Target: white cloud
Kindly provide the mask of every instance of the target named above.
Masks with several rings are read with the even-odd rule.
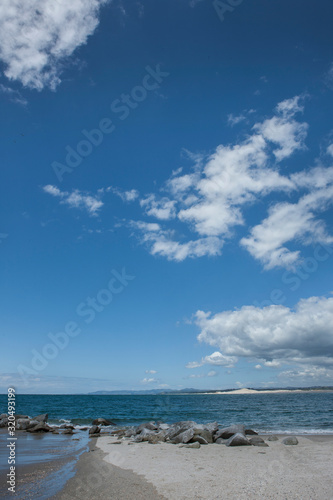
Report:
[[[140,201],[140,206],[144,207],[146,215],[152,216],[158,219],[162,220],[166,220],[174,218],[176,214],[175,208],[176,200],[171,200],[165,197],[157,201],[155,195],[150,195]]]
[[[301,240],[303,244],[310,244],[315,242],[332,243],[333,239],[327,232],[324,222],[316,217],[317,212],[325,211],[333,202],[333,178],[333,169],[315,168],[307,174],[303,173],[292,176],[293,181],[302,187],[313,187],[312,192],[301,197],[297,203],[291,203],[285,202],[274,205],[269,209],[268,217],[258,225],[252,228],[248,237],[242,238],[241,243],[250,253],[254,257],[262,262],[266,270],[278,267],[293,268],[300,258],[300,250],[291,251],[284,245],[296,239]]]
[[[148,374],[155,374],[158,372],[155,370],[145,370],[145,373]]]
[[[139,192],[137,190],[133,189],[126,191],[124,191],[118,188],[115,188],[111,186],[110,186],[104,191],[110,192],[110,191],[118,196],[125,202],[132,202],[136,200],[139,196]]]
[[[8,79],[21,82],[23,86],[40,90],[47,86],[54,90],[60,82],[61,64],[72,55],[77,48],[86,43],[89,35],[93,34],[98,24],[99,8],[108,0],[31,0],[27,1],[17,0],[2,0],[0,8],[0,58],[5,65],[5,74]]]
[[[142,385],[143,384],[147,384],[156,383],[159,382],[154,378],[145,378],[141,380]]]
[[[258,123],[254,126],[254,130],[261,133],[265,140],[277,144],[280,148],[273,151],[273,152],[278,162],[291,156],[295,151],[305,149],[305,144],[304,142],[307,134],[308,124],[304,122],[300,123],[293,119],[294,115],[303,111],[304,107],[300,104],[300,100],[304,98],[303,96],[295,96],[294,98],[288,99],[279,103],[276,108],[278,115],[266,120],[262,123]]]
[[[233,356],[226,356],[221,353],[217,351],[210,355],[206,356],[203,358],[198,362],[189,362],[186,366],[186,368],[190,368],[191,369],[200,367],[207,364],[215,366],[218,366],[233,367],[236,362],[237,362],[237,358]]]
[[[284,306],[270,306],[262,308],[251,306],[244,306],[238,310],[221,312],[213,316],[209,313],[197,311],[196,316],[196,322],[200,329],[198,340],[219,348],[222,356],[255,359],[267,366],[276,368],[283,364],[310,365],[333,369],[333,297],[312,297],[307,299],[301,299],[293,310]]]
[[[300,369],[287,370],[280,373],[279,378],[283,380],[284,383],[288,382],[289,384],[302,385],[326,384],[333,383],[333,368],[319,367],[310,365],[304,367]]]
[[[333,144],[330,144],[327,148],[327,153],[333,157]]]
[[[55,197],[60,198],[60,203],[65,204],[72,208],[76,208],[85,210],[92,216],[97,216],[100,209],[103,205],[103,203],[98,196],[95,196],[81,192],[78,190],[73,190],[71,193],[66,191],[62,191],[55,186],[51,185],[47,185],[43,187],[43,191]]]
[[[259,370],[263,368],[262,367],[260,364],[256,364],[258,365],[255,365],[255,369]]]
[[[246,116],[242,114],[238,115],[230,114],[228,116],[228,124],[232,127],[246,120]]]
[[[212,370],[207,373],[199,374],[192,374],[185,378],[199,378],[214,377],[218,375],[218,372],[214,370]]]

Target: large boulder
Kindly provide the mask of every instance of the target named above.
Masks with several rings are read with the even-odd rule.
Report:
[[[99,434],[100,432],[100,427],[99,427],[96,425],[91,425],[93,426],[89,429],[89,433],[90,435],[93,434]]]
[[[165,440],[165,433],[166,432],[162,431],[157,433],[151,433],[153,434],[149,435],[147,441],[151,444],[156,444],[160,442],[164,442]]]
[[[193,428],[197,426],[197,424],[193,421],[182,421],[174,424],[168,429],[166,435],[166,439],[173,440],[177,435],[182,433],[191,428]]]
[[[47,422],[48,418],[48,414],[46,413],[44,414],[42,414],[32,418],[34,419],[32,420],[35,420],[39,422],[45,422],[43,423]]]
[[[37,426],[40,422],[36,420],[34,420],[23,418],[25,419],[21,418],[16,420],[16,429],[19,430],[26,430],[34,427]]]
[[[4,413],[0,415],[0,420],[1,420],[8,417],[8,416],[9,415]]]
[[[212,433],[213,434],[218,431],[219,427],[218,421],[217,423],[216,421],[214,422],[208,423],[204,425],[204,429]]]
[[[267,440],[270,441],[278,441],[278,437],[274,435],[269,435],[271,436],[268,436]]]
[[[257,436],[252,436],[254,437],[249,438],[249,443],[250,441],[251,445],[263,447],[268,447],[268,445],[261,437]]]
[[[225,442],[226,446],[251,446],[251,444],[249,440],[247,439],[243,433],[237,433],[233,435]]]
[[[231,437],[235,434],[241,434],[245,437],[245,426],[240,424],[235,424],[237,425],[232,425],[221,429],[217,431],[214,435],[214,440],[219,439],[217,438],[228,439]]]
[[[199,429],[197,427],[194,429],[195,435],[193,439],[201,443],[201,444],[212,443],[213,443],[213,433],[206,429]],[[198,439],[195,438],[199,437],[205,441],[206,442],[202,442]]]
[[[282,440],[282,443],[286,445],[297,445],[298,443],[298,441],[296,437],[294,436],[289,436],[291,437],[287,437]]]
[[[104,418],[98,418],[92,421],[92,425],[96,425],[107,426],[111,425],[116,426],[116,424],[109,420]]]
[[[172,439],[170,441],[174,444],[182,443],[185,444],[189,443],[191,441],[195,434],[194,428],[190,428],[178,434]]]

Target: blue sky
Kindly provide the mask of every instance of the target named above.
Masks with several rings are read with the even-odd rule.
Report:
[[[2,329],[5,347],[1,354],[0,389],[4,392],[11,383],[22,393],[64,393],[122,389],[267,387],[333,384],[332,212],[333,178],[333,71],[331,19],[333,7],[329,0],[219,2],[187,0],[116,1],[80,0],[71,3],[36,0],[23,7],[15,0],[0,7],[0,79],[2,159],[0,191],[3,216],[0,229]]]

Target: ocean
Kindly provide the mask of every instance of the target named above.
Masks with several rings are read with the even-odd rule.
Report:
[[[220,424],[242,423],[262,433],[333,434],[333,392],[303,392],[301,393],[287,393],[236,395],[212,395],[208,394],[174,395],[22,395],[16,394],[16,413],[33,416],[43,413],[49,413],[49,424],[73,423],[77,428],[91,424],[92,420],[98,417],[108,418],[118,425],[137,425],[146,421],[156,420],[171,423],[182,420],[193,420],[199,423],[216,421]],[[6,413],[7,395],[0,395],[0,413]]]

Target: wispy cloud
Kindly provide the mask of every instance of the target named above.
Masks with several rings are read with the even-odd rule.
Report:
[[[84,193],[78,190],[73,190],[72,192],[62,191],[55,186],[51,185],[47,185],[43,187],[44,192],[49,194],[60,199],[60,203],[67,205],[71,208],[75,208],[87,211],[89,215],[93,216],[97,216],[99,211],[103,205],[103,203],[100,199],[99,195],[95,196],[87,193]]]
[[[0,84],[0,93],[7,95],[10,101],[21,105],[25,107],[28,103],[28,101],[23,97],[22,96],[20,92],[2,84]]]
[[[63,62],[69,58],[78,47],[86,43],[88,36],[94,32],[98,24],[99,9],[108,0],[74,0],[70,1],[56,0],[35,0],[23,2],[19,0],[4,0],[0,6],[0,58],[5,65],[4,75],[10,80],[15,80],[21,82],[23,86],[41,90],[46,86],[54,90],[60,82],[60,76]]]

